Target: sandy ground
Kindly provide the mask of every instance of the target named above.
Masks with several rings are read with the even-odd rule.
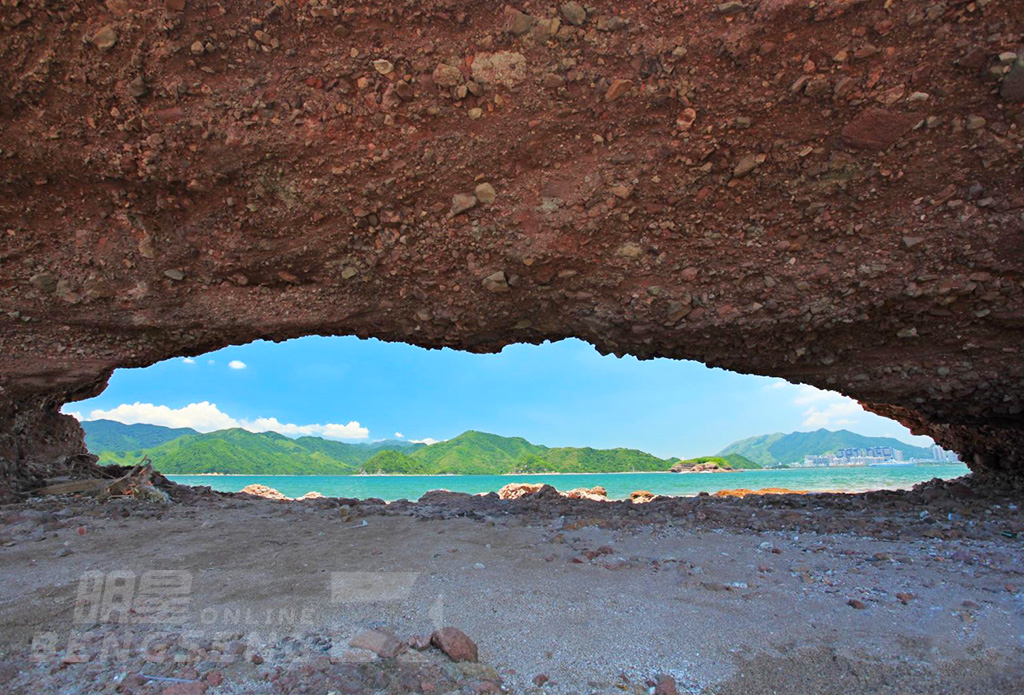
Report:
[[[144,505],[8,508],[0,535],[0,681],[13,693],[165,692],[172,693],[373,692],[485,692],[493,680],[469,679],[435,649],[406,654],[449,674],[434,683],[418,676],[350,688],[334,683],[328,664],[380,662],[371,652],[350,649],[349,638],[371,628],[388,629],[404,639],[449,624],[460,628],[479,645],[480,661],[496,670],[506,692],[568,693],[653,692],[658,675],[672,675],[680,693],[1020,693],[1024,675],[1024,555],[1020,538],[900,539],[779,529],[756,531],[719,521],[700,524],[678,519],[616,523],[581,515],[459,514],[410,507],[403,510],[341,509],[336,505],[230,500],[213,505],[158,508]],[[179,601],[154,618],[144,607],[154,595]],[[758,512],[724,500],[735,518]],[[141,673],[180,681],[139,679]]]

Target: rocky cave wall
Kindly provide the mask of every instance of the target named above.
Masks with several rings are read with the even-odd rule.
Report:
[[[108,0],[104,3],[0,0],[0,473],[6,493],[84,450],[76,421],[57,413],[63,402],[99,393],[111,371],[261,338],[280,339],[310,334],[352,335],[493,352],[507,344],[577,336],[608,352],[692,359],[742,372],[775,375],[842,392],[962,453],[974,470],[1024,477],[1024,255],[1024,0],[778,0],[575,3],[363,0]]]

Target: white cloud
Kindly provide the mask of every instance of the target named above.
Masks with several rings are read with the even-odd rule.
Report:
[[[80,422],[84,420],[83,415],[80,411],[66,411],[62,409],[61,411],[63,414],[71,416],[80,421]]]
[[[421,443],[429,445],[435,444],[443,440],[437,440],[429,437],[424,439],[414,440],[410,440],[411,443]]]
[[[254,432],[272,431],[288,436],[319,436],[330,439],[367,439],[370,431],[355,420],[346,424],[334,423],[301,425],[281,422],[275,418],[259,417],[252,420],[237,419],[222,411],[213,403],[204,401],[173,409],[166,406],[147,403],[122,404],[109,410],[95,409],[86,416],[76,411],[66,413],[74,416],[81,421],[103,419],[113,420],[127,424],[144,423],[178,428],[189,427],[201,432],[210,432],[222,429],[239,428]]]
[[[854,417],[864,414],[863,408],[853,399],[836,394],[827,404],[813,406],[804,411],[804,419],[803,423],[804,427],[816,428],[842,427],[856,424]]]
[[[261,418],[250,421],[241,420],[239,426],[250,431],[257,432],[271,431],[288,436],[319,436],[331,439],[366,439],[369,435],[369,430],[356,421],[352,421],[346,424],[340,424],[334,423],[299,425],[287,423],[282,423],[275,418]]]
[[[403,434],[400,432],[395,432],[394,435],[397,438],[404,438],[404,434]]]
[[[247,365],[243,362],[239,360],[233,360],[229,362],[229,368],[236,370],[241,370],[246,369]]]
[[[184,357],[183,359],[183,363],[191,365],[196,363],[195,359],[190,357]]]

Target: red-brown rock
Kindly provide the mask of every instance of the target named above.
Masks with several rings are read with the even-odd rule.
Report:
[[[459,662],[467,661],[472,662],[478,662],[478,647],[467,635],[457,628],[448,626],[434,631],[431,636],[431,644],[439,648],[454,661]]]
[[[912,129],[916,123],[923,119],[919,116],[912,114],[901,113],[875,108],[868,108],[843,128],[842,135],[845,142],[853,147],[872,150],[886,150]]]

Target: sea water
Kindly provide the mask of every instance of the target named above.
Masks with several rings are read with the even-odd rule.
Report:
[[[698,493],[741,488],[756,489],[772,487],[806,491],[836,491],[855,492],[878,489],[908,489],[917,483],[935,478],[949,479],[965,475],[969,470],[964,464],[936,464],[895,466],[806,468],[708,473],[631,473],[402,476],[262,475],[169,475],[170,479],[180,484],[207,486],[219,491],[236,492],[251,484],[261,484],[275,489],[291,498],[315,491],[329,497],[377,498],[391,501],[402,499],[415,500],[429,490],[442,489],[470,493],[495,492],[510,482],[547,483],[562,491],[578,488],[604,487],[611,499],[627,498],[632,491],[644,490],[661,495],[694,495]]]

